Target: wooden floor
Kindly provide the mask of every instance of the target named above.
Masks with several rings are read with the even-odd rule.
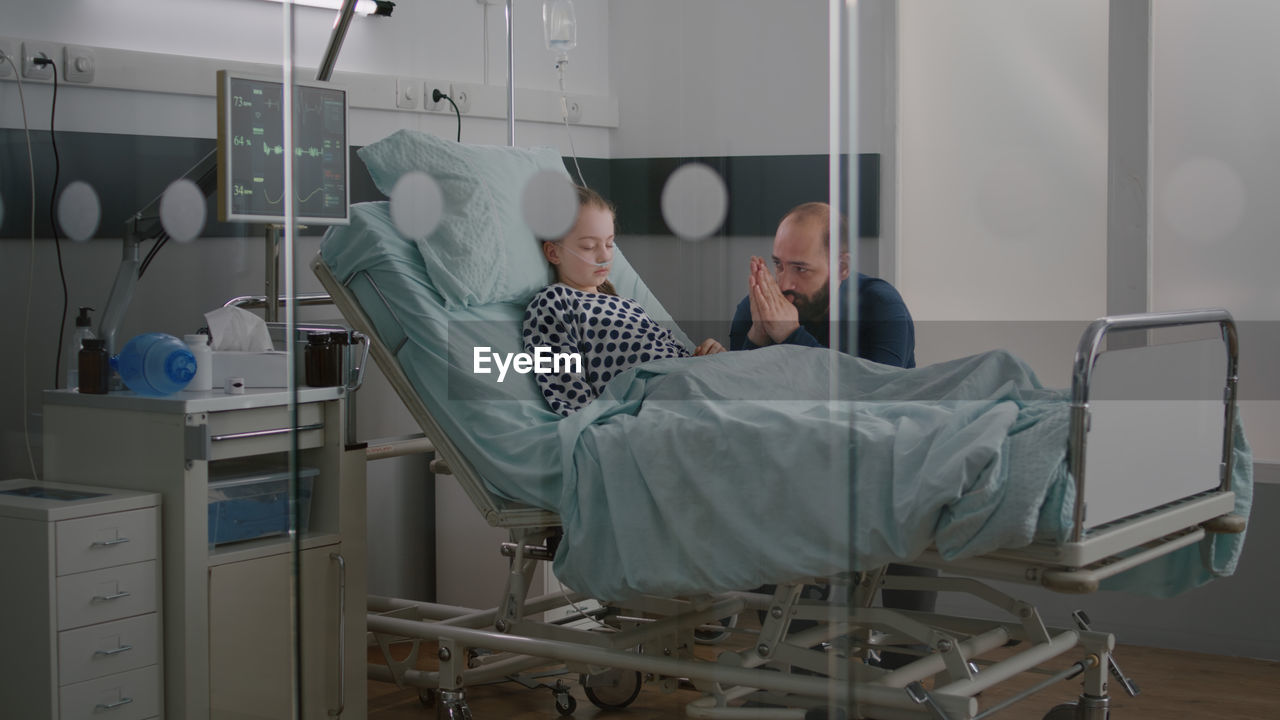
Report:
[[[1118,683],[1111,683],[1113,720],[1229,719],[1234,720],[1273,720],[1280,717],[1280,662],[1273,662],[1121,645],[1114,656],[1142,691],[1135,699],[1125,695]],[[553,720],[560,718],[549,690],[528,690],[512,682],[493,686],[467,689],[467,698],[474,720]],[[578,703],[573,718],[605,720],[652,720],[685,717],[684,705],[699,696],[690,689],[667,694],[647,685],[635,702],[625,710],[601,711],[590,704],[572,676],[565,676]],[[369,720],[435,720],[435,708],[422,705],[416,689],[400,689],[393,684],[369,680]],[[1012,720],[1038,720],[1057,703],[1074,701],[1080,691],[1079,679],[1062,682],[991,717]],[[1043,678],[1030,674],[984,692],[980,705],[984,709]],[[375,648],[369,654],[370,662],[383,662]],[[1075,657],[1046,666],[1063,668]]]

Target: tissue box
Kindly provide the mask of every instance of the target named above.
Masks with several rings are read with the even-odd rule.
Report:
[[[274,471],[267,469],[254,474],[234,474],[228,477],[211,477],[208,486],[208,538],[210,546],[233,542],[286,534],[289,529],[289,474],[287,470]],[[317,468],[298,468],[297,530],[300,534],[308,529],[310,509],[314,480],[319,473]]]
[[[226,378],[233,377],[243,378],[247,388],[282,388],[287,386],[288,353],[281,351],[251,352],[240,351],[214,351],[212,354],[213,388],[221,388],[225,382]]]

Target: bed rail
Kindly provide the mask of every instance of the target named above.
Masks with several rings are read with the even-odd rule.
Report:
[[[1068,469],[1074,479],[1077,501],[1073,510],[1073,524],[1070,537],[1071,542],[1079,542],[1084,534],[1085,461],[1087,440],[1090,392],[1094,369],[1099,357],[1104,354],[1103,343],[1109,333],[1117,331],[1146,330],[1209,324],[1219,326],[1228,355],[1224,402],[1225,425],[1223,433],[1220,490],[1227,491],[1232,473],[1238,373],[1238,335],[1234,320],[1228,310],[1217,308],[1171,312],[1144,313],[1104,317],[1092,322],[1081,336],[1074,358],[1071,397],[1071,428],[1068,444]]]

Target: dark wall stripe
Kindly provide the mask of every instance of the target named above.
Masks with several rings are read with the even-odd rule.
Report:
[[[672,171],[686,162],[704,162],[722,175],[729,189],[729,211],[721,236],[771,236],[784,212],[802,202],[828,199],[827,155],[770,155],[723,157],[615,159],[580,158],[579,163],[586,182],[616,204],[621,232],[632,234],[671,234],[662,218],[659,202],[663,184]],[[214,140],[59,131],[57,137],[60,162],[59,188],[80,179],[98,191],[102,218],[95,237],[119,238],[126,220],[164,191],[167,186],[214,149]],[[21,129],[0,129],[0,197],[4,208],[0,238],[29,237],[30,196],[25,135]],[[36,237],[50,238],[49,205],[54,173],[54,158],[48,131],[32,130],[36,193]],[[879,155],[858,155],[860,187],[859,236],[875,238],[879,233]],[[351,146],[351,202],[384,199]],[[216,199],[210,196],[207,207],[208,227],[203,234],[214,237],[261,235],[259,227],[242,223],[216,223]],[[849,156],[841,156],[842,184],[848,177]],[[565,167],[577,178],[572,158],[567,158]],[[311,227],[302,234],[321,234],[324,227]]]
[[[660,199],[664,180],[679,166],[689,162],[701,162],[715,169],[724,179],[729,190],[728,215],[720,236],[773,236],[779,221],[788,210],[804,202],[829,200],[828,155],[770,155],[761,156],[619,159],[600,161],[607,164],[608,183],[604,189],[617,208],[620,229],[627,234],[672,234],[661,216]],[[859,237],[879,237],[880,159],[879,154],[860,154],[858,158],[859,198]],[[841,156],[840,174],[842,187],[849,181],[849,158]],[[584,167],[589,182],[593,174]]]

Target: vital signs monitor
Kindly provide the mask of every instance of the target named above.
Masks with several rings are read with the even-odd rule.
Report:
[[[219,220],[226,222],[282,223],[285,219],[284,172],[285,167],[283,81],[222,70],[218,72],[217,175]],[[293,190],[296,204],[294,212],[297,223],[321,225],[348,224],[349,188],[347,137],[347,98],[345,89],[321,82],[295,82],[292,98],[293,123]]]

